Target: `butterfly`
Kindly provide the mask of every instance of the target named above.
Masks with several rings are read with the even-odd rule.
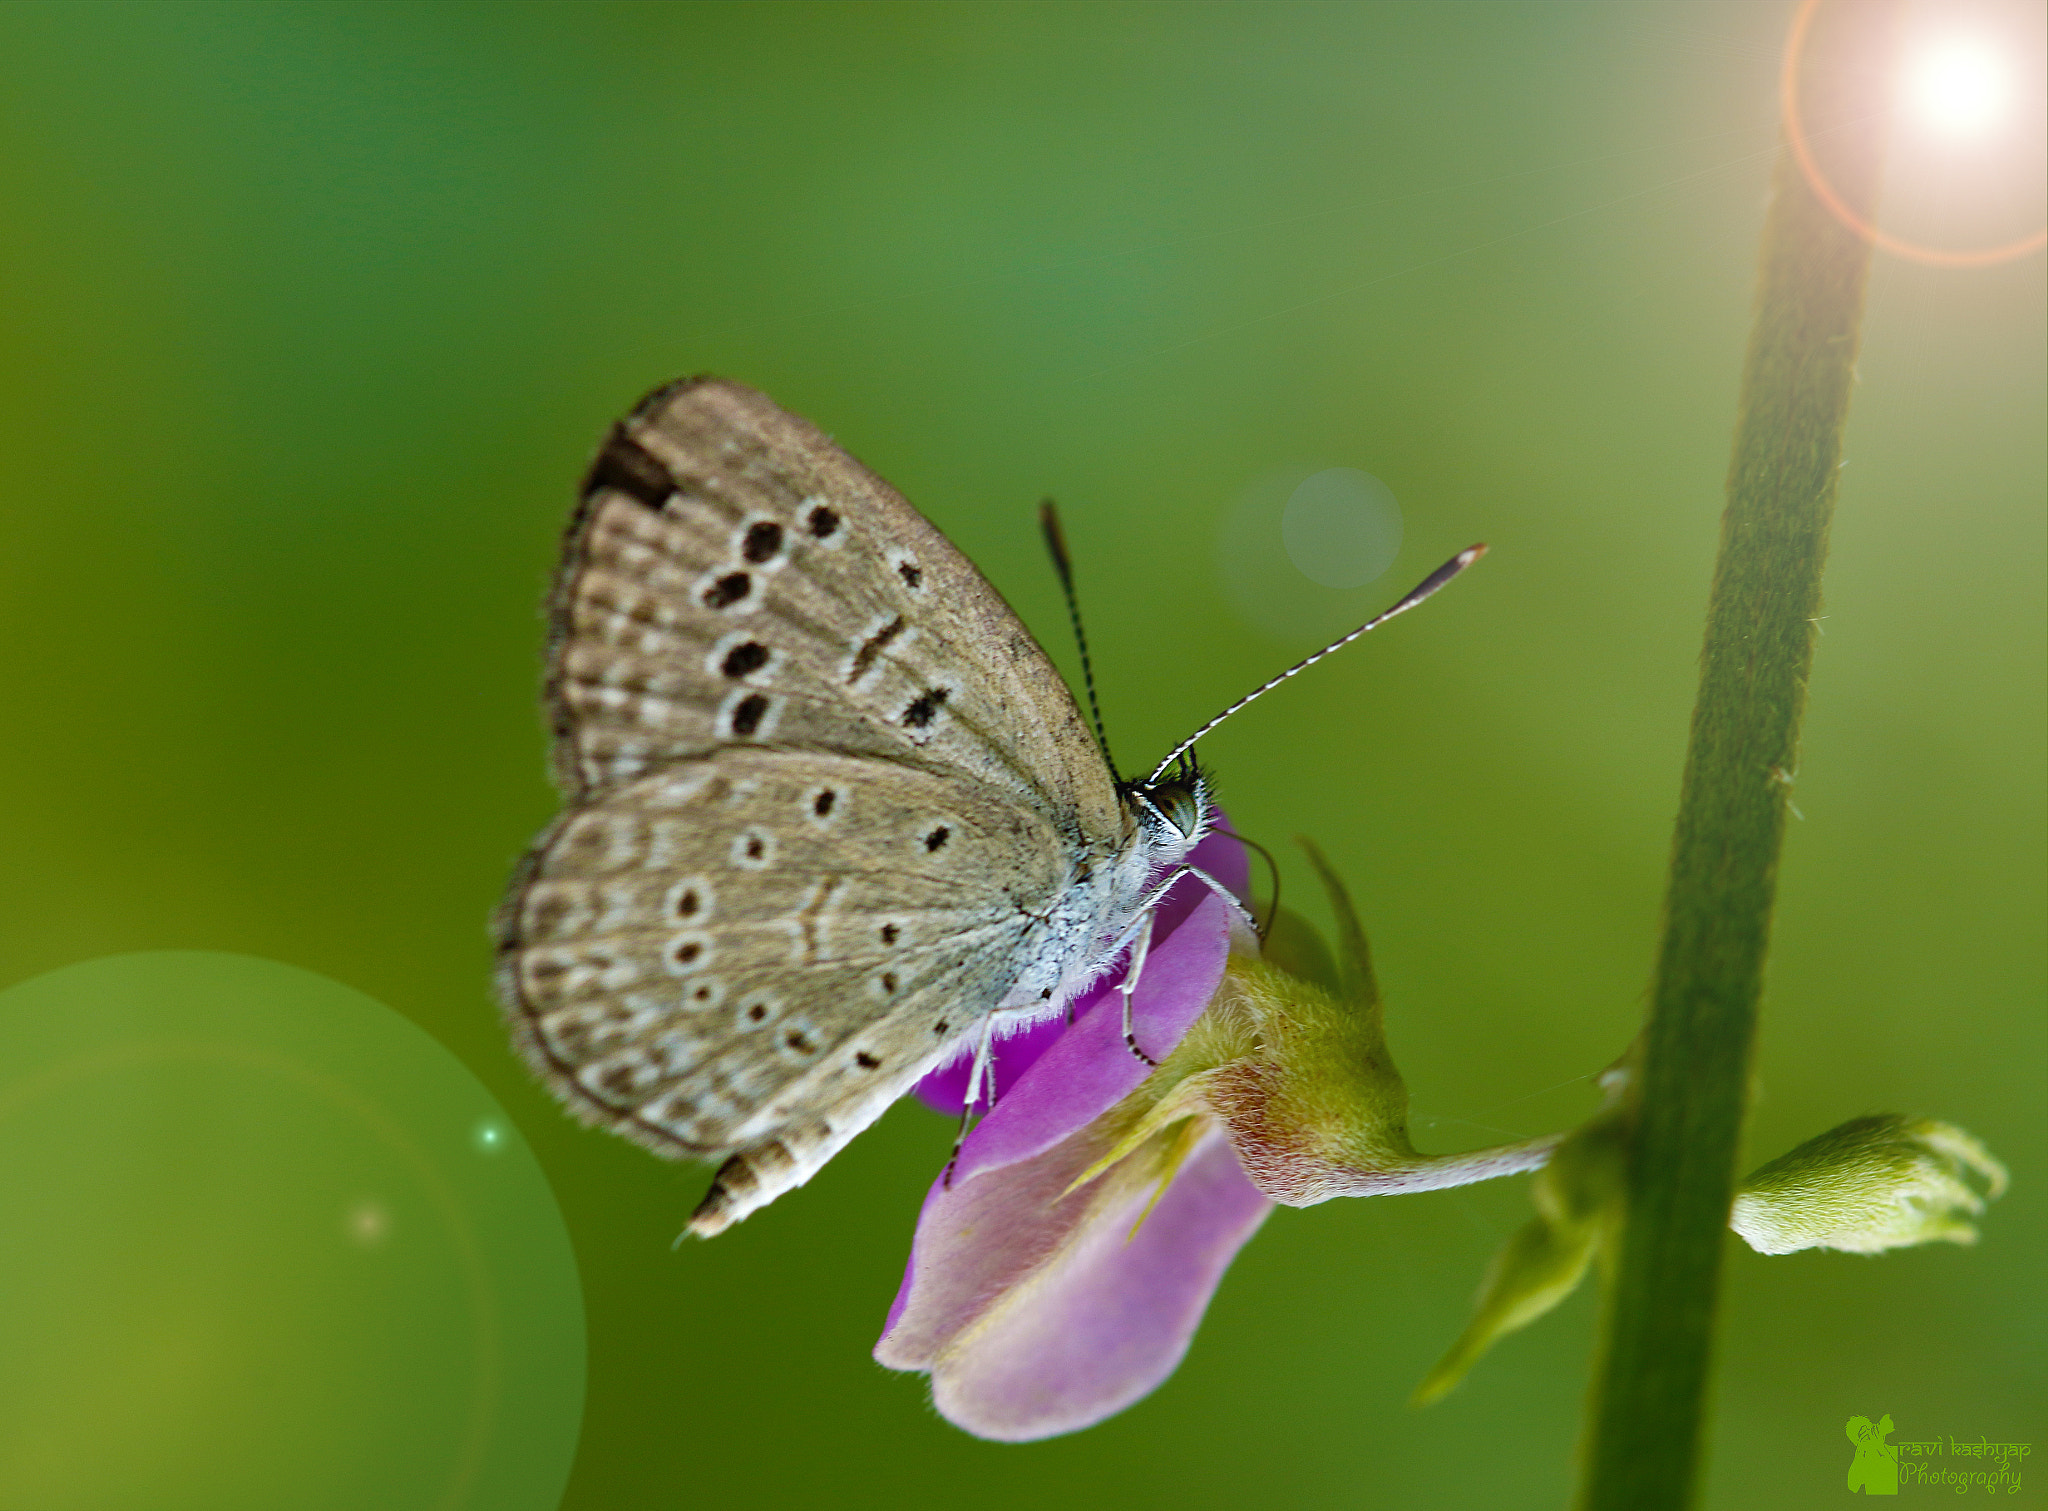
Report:
[[[925,1074],[997,1033],[1056,1015],[1141,940],[1150,909],[1209,826],[1209,787],[1190,750],[1212,720],[1142,780],[1121,780],[1049,658],[986,578],[899,494],[807,422],[736,382],[692,377],[657,389],[610,432],[585,479],[551,597],[545,695],[564,810],[528,850],[495,917],[498,991],[522,1056],[574,1114],[667,1156],[722,1162],[688,1227],[708,1237],[804,1182]],[[1474,548],[1373,624],[1421,600],[1483,548]]]

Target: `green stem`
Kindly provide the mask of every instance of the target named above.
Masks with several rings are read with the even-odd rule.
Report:
[[[1788,797],[1798,760],[1798,739],[1856,351],[1869,246],[1818,200],[1790,153],[1782,150],[1763,236],[1758,304],[1746,362],[1720,548],[1708,613],[1699,689],[1683,780],[1654,993],[1630,1090],[1631,1137],[1626,1210],[1606,1289],[1602,1343],[1589,1410],[1584,1507],[1597,1511],[1688,1507],[1696,1498],[1719,1267],[1730,1206]],[[1893,6],[1875,0],[1824,9],[1831,33],[1809,46],[1833,66],[1806,76],[1833,86],[1827,117],[1851,123],[1827,135],[1827,173],[1841,199],[1865,213],[1873,205],[1882,152],[1882,78]]]

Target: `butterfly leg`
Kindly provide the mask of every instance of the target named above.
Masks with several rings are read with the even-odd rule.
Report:
[[[944,1172],[943,1185],[948,1189],[965,1140],[970,1130],[970,1121],[975,1103],[983,1098],[983,1088],[986,1087],[986,1104],[992,1111],[995,1100],[995,1075],[993,1058],[994,1021],[992,1016],[983,1020],[963,1100],[963,1107],[951,1154]]]
[[[1119,988],[1122,995],[1122,1027],[1124,1042],[1133,1055],[1148,1066],[1155,1066],[1159,1063],[1141,1049],[1135,1038],[1133,1012],[1133,998],[1149,952],[1152,933],[1153,914],[1149,908],[1142,916],[1131,946],[1131,960]]]
[[[1119,988],[1123,997],[1123,1029],[1126,1045],[1136,1057],[1148,1065],[1158,1064],[1136,1044],[1133,1028],[1132,1000],[1149,949],[1153,910],[1179,880],[1194,869],[1183,865],[1177,867],[1155,884],[1141,901],[1135,921],[1110,948],[1111,955],[1128,944],[1133,947],[1132,959]],[[1069,1007],[1069,1025],[1073,1021]]]
[[[1131,1053],[1146,1065],[1155,1066],[1159,1064],[1138,1045],[1134,1034],[1133,1000],[1149,951],[1153,922],[1153,910],[1171,888],[1184,877],[1191,876],[1202,882],[1226,902],[1246,924],[1255,927],[1255,920],[1234,893],[1218,879],[1197,868],[1183,864],[1177,867],[1151,889],[1143,903],[1141,911],[1129,934],[1132,956],[1119,989],[1123,997],[1122,1020],[1124,1040]]]
[[[1230,907],[1248,927],[1256,928],[1256,920],[1251,912],[1229,887],[1216,878],[1196,867],[1183,866],[1180,874],[1190,875],[1208,887]]]

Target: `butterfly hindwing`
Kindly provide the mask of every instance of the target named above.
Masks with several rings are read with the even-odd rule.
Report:
[[[865,759],[736,747],[672,765],[592,799],[543,836],[499,918],[501,988],[527,1059],[580,1114],[671,1156],[711,1157],[761,1140],[801,1144],[816,1166],[959,1044],[963,1035],[996,1007],[1044,927],[1049,901],[1065,880],[1062,848],[1044,816],[968,780]]]

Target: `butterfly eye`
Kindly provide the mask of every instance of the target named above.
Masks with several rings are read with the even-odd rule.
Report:
[[[1198,833],[1201,820],[1201,806],[1194,783],[1176,778],[1139,789],[1139,793],[1168,825],[1185,838]]]

